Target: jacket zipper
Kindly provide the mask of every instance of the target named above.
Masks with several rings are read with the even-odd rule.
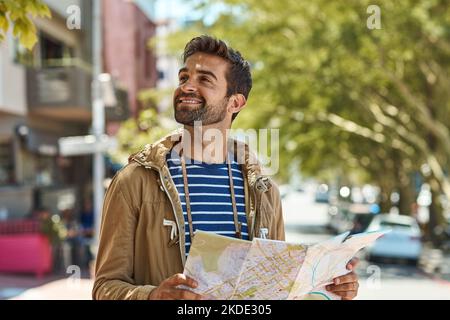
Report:
[[[185,257],[183,254],[182,246],[181,235],[179,224],[179,223],[174,205],[171,197],[165,185],[164,180],[162,174],[160,170],[150,165],[144,165],[144,167],[148,169],[149,168],[156,170],[159,174],[160,175],[161,183],[168,198],[172,206],[173,211],[178,230],[179,237],[179,248],[183,266],[185,265]]]

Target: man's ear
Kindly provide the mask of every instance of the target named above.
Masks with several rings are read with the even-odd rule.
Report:
[[[228,111],[231,113],[236,113],[243,109],[246,105],[246,99],[244,95],[242,94],[235,94],[230,97],[231,102],[228,107]]]

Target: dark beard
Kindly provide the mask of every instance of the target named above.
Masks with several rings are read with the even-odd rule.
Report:
[[[199,99],[199,97],[192,95],[184,95],[182,96],[175,97],[174,102],[174,106],[175,120],[179,123],[184,125],[193,126],[195,121],[201,121],[201,125],[209,125],[217,123],[222,121],[226,116],[226,106],[229,100],[226,96],[219,105],[207,105],[203,98],[200,106],[194,108],[184,107],[178,107],[178,102],[177,102],[180,97],[188,97],[195,98]]]

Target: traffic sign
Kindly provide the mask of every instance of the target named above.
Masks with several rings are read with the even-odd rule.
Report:
[[[116,149],[118,144],[117,139],[104,134],[98,139],[93,135],[80,136],[66,137],[59,139],[59,151],[60,155],[65,156],[71,156],[84,155],[107,152],[107,151]]]

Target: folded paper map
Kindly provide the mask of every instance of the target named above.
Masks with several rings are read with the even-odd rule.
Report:
[[[184,274],[191,277],[197,281],[199,285],[193,291],[203,295],[210,299],[268,299],[273,300],[296,299],[340,299],[339,297],[325,290],[325,286],[332,283],[332,279],[349,273],[345,266],[359,250],[372,243],[386,232],[384,231],[355,234],[349,237],[349,233],[343,233],[329,240],[312,245],[293,244],[282,241],[255,238],[252,242],[218,235],[209,232],[197,231],[195,235],[185,267]]]

